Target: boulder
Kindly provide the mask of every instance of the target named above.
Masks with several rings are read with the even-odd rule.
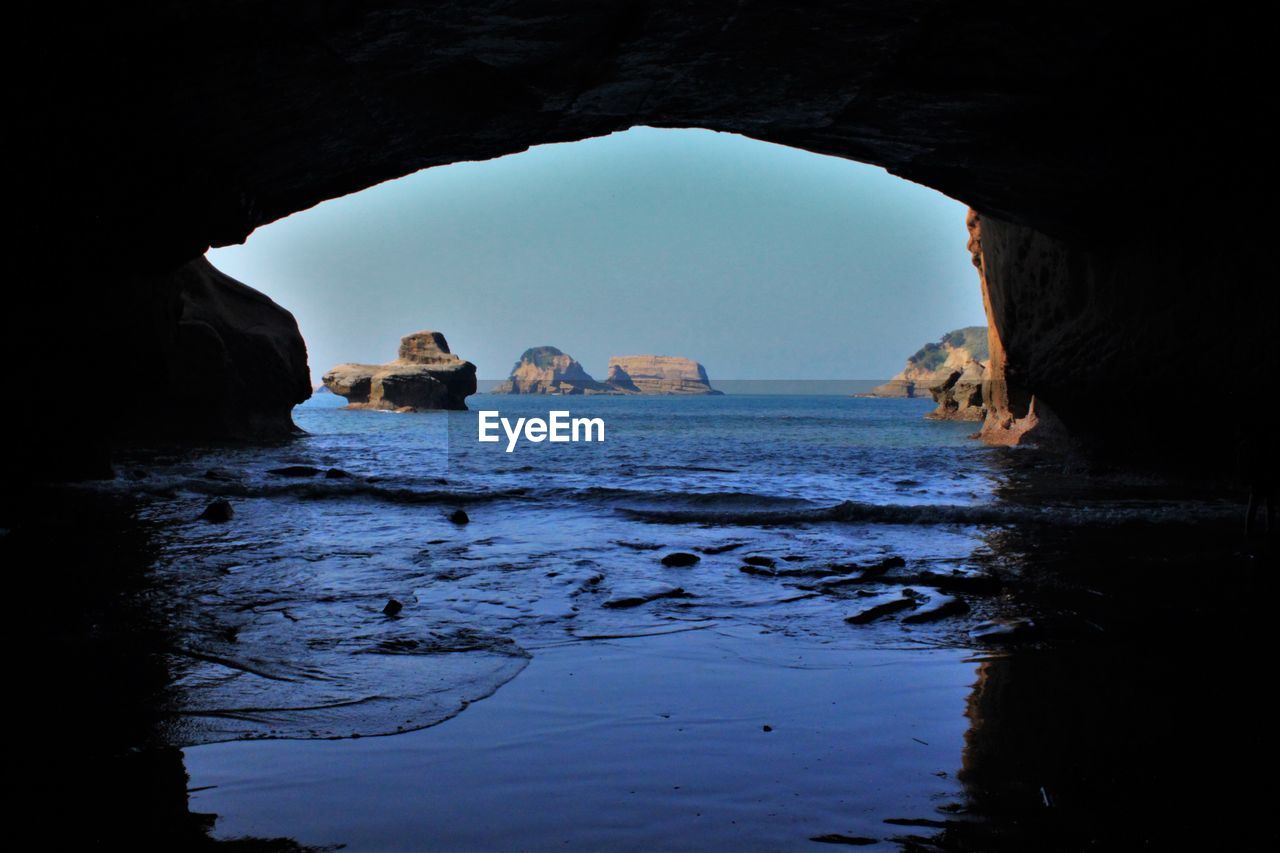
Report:
[[[466,410],[465,398],[476,392],[475,365],[451,353],[444,335],[434,331],[423,331],[402,337],[397,360],[381,365],[348,363],[337,365],[324,375],[323,384],[332,392],[347,399],[349,408],[363,408],[406,412],[426,410]]]
[[[217,523],[227,522],[234,516],[234,512],[230,502],[223,498],[214,499],[205,509],[200,516],[201,519]]]

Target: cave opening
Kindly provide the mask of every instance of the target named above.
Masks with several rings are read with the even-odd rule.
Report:
[[[787,8],[738,2],[519,3],[180,4],[43,10],[23,33],[42,53],[21,75],[14,196],[23,215],[5,336],[13,365],[35,392],[9,395],[15,428],[0,539],[30,645],[21,683],[43,710],[21,766],[43,826],[135,847],[204,849],[235,834],[290,834],[319,845],[506,847],[535,838],[581,846],[806,846],[811,842],[989,849],[1254,845],[1266,796],[1212,733],[1268,730],[1256,680],[1265,669],[1274,546],[1240,528],[1246,490],[1275,497],[1275,442],[1259,404],[1275,373],[1276,289],[1269,284],[1267,218],[1255,214],[1263,170],[1256,98],[1268,29],[1236,9],[1200,17],[1075,4],[904,4]],[[962,424],[924,422],[922,406],[888,432],[857,399],[760,423],[792,430],[784,442],[739,411],[735,433],[705,415],[727,399],[639,400],[633,425],[685,430],[717,452],[660,458],[626,445],[611,459],[627,482],[612,481],[582,452],[557,472],[553,457],[520,454],[481,489],[457,489],[477,459],[452,455],[438,473],[395,430],[445,419],[345,415],[388,432],[381,454],[359,430],[322,430],[290,442],[291,412],[313,389],[301,340],[270,302],[200,261],[207,248],[264,243],[272,222],[399,177],[638,127],[705,128],[872,164],[969,204],[968,246],[993,323],[987,442],[1066,437],[1067,456],[982,447]],[[392,290],[354,286],[333,330],[365,311],[397,325],[368,350],[331,356],[381,361],[423,306],[377,301]],[[327,327],[283,291],[320,342]],[[1188,486],[1162,477],[1185,466],[1207,476]],[[272,288],[287,279],[245,271],[247,285]],[[689,311],[689,335],[715,343]]]
[[[981,290],[965,248],[964,205],[870,166],[732,135],[694,129],[635,128],[603,138],[544,146],[490,161],[440,166],[332,201],[260,228],[242,245],[211,250],[206,257],[220,270],[266,294],[295,315],[307,344],[310,385],[323,393],[322,377],[333,364],[385,362],[401,337],[423,327],[443,332],[453,351],[476,365],[482,389],[499,382],[527,348],[554,344],[602,380],[611,356],[642,352],[690,356],[722,381],[762,380],[761,391],[786,380],[824,380],[850,391],[878,384],[897,372],[915,349],[955,329],[985,325]]]

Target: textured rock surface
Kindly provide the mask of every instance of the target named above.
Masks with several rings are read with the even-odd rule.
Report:
[[[642,355],[638,356],[615,356],[610,358],[607,384],[623,392],[647,394],[690,395],[720,394],[711,387],[705,368],[698,362],[682,357]]]
[[[129,339],[130,358],[106,365],[110,371],[101,378],[117,393],[126,394],[132,405],[119,407],[113,431],[123,439],[163,440],[180,437],[247,440],[284,438],[297,432],[291,416],[293,406],[306,400],[311,392],[305,345],[292,315],[263,294],[223,274],[201,257],[167,274],[136,278],[136,285],[155,299],[149,310],[134,312],[116,332]],[[129,363],[150,362],[150,370],[129,373]],[[138,386],[124,384],[130,375],[133,383],[145,376],[144,394],[138,395]]]
[[[1107,212],[1122,221],[1132,209],[1180,199],[1194,183],[1216,184],[1220,175],[1200,175],[1181,159],[1189,153],[1204,157],[1224,131],[1238,126],[1229,105],[1208,99],[1187,110],[1190,95],[1252,80],[1259,58],[1238,48],[1250,29],[1230,16],[1168,16],[1155,28],[1146,10],[1098,3],[966,5],[926,0],[859,5],[745,4],[737,0],[600,2],[516,0],[332,3],[252,0],[236,4],[171,0],[137,6],[39,11],[25,28],[57,73],[33,76],[22,94],[33,119],[18,136],[43,162],[61,162],[64,177],[37,200],[83,222],[158,238],[191,257],[209,243],[237,242],[257,226],[335,196],[432,165],[517,152],[532,144],[585,138],[632,126],[703,126],[872,162],[958,197],[993,215],[1055,231]],[[1134,130],[1135,106],[1140,105],[1143,133]],[[44,176],[25,169],[36,187]]]
[[[579,394],[616,393],[613,389],[590,376],[579,363],[555,347],[543,346],[527,349],[514,366],[508,379],[494,387],[490,393],[507,394]]]
[[[165,409],[159,415],[168,421],[161,434],[247,439],[278,438],[296,432],[291,416],[292,407],[306,400],[311,394],[306,348],[293,315],[266,296],[218,271],[202,257],[187,264],[173,276],[181,307],[174,340],[174,356],[168,369],[170,403],[152,398],[147,406]],[[134,432],[146,432],[155,422],[154,413],[136,424]]]
[[[1010,373],[1005,343],[1010,321],[1008,314],[1011,292],[1018,287],[1005,273],[998,273],[994,280],[988,276],[989,267],[983,241],[984,221],[995,242],[994,234],[1015,228],[980,215],[972,209],[967,212],[966,223],[969,234],[968,248],[980,278],[984,307],[988,317],[989,343],[989,358],[981,396],[986,409],[980,434],[986,443],[1000,445],[1017,445],[1031,441],[1053,445],[1062,444],[1066,439],[1066,430],[1047,404],[1037,399],[1018,374],[1017,367]],[[1094,405],[1105,406],[1111,402],[1097,399]]]
[[[971,360],[962,368],[952,371],[944,381],[931,386],[929,392],[938,407],[926,416],[932,419],[949,420],[983,421],[986,414],[984,399],[984,385],[987,370],[981,362]]]
[[[349,408],[365,408],[397,411],[448,410],[466,410],[465,398],[476,392],[475,365],[451,353],[444,335],[433,331],[422,331],[402,337],[397,360],[380,365],[346,363],[334,367],[322,377],[323,384],[332,392],[347,399]]]
[[[1014,398],[1034,392],[1075,434],[1102,442],[1129,439],[1207,452],[1198,429],[1149,400],[1184,398],[1186,388],[1213,388],[1215,411],[1241,411],[1274,377],[1276,294],[1262,260],[1265,220],[1249,203],[1264,162],[1256,81],[1263,78],[1270,30],[1242,6],[1213,15],[1151,15],[1149,9],[1097,3],[960,4],[931,0],[845,5],[637,2],[272,2],[172,2],[121,6],[25,6],[11,23],[40,58],[15,97],[10,198],[24,214],[13,232],[15,293],[4,335],[16,358],[58,375],[78,375],[82,355],[60,342],[93,339],[100,360],[137,375],[168,362],[171,294],[153,284],[212,245],[238,242],[258,226],[315,204],[425,167],[510,153],[534,144],[585,138],[636,125],[708,127],[868,162],[963,200],[981,211],[993,324],[1004,348],[1013,423],[1037,407]],[[31,456],[86,467],[112,437],[36,407],[21,407],[16,428],[43,449]],[[112,421],[153,419],[148,428],[174,426],[158,406],[136,417],[133,403],[105,388],[85,390],[80,402]]]
[[[874,388],[870,395],[880,397],[929,397],[935,388],[951,381],[954,375],[966,371],[972,363],[977,362],[980,370],[988,359],[988,335],[986,327],[967,327],[947,333],[939,342],[926,344],[908,359],[905,367],[888,382]]]

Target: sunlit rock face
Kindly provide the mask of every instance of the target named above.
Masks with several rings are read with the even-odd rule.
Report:
[[[907,359],[906,367],[890,380],[873,389],[870,395],[878,397],[928,397],[935,388],[950,382],[955,374],[969,371],[975,363],[980,374],[988,358],[988,336],[986,327],[966,327],[944,334],[940,341],[928,343]]]
[[[429,410],[466,410],[465,398],[476,392],[476,366],[452,353],[443,334],[433,331],[421,331],[401,338],[398,359],[381,365],[345,363],[331,369],[321,378],[325,387],[348,400],[348,407],[407,412]]]
[[[926,416],[932,419],[945,420],[984,421],[987,412],[984,399],[984,387],[987,371],[983,363],[971,359],[962,366],[952,370],[946,378],[929,389],[929,393],[937,405],[936,409]]]
[[[613,393],[613,389],[591,377],[577,361],[554,346],[541,346],[527,349],[514,366],[508,379],[494,387],[490,393],[505,394],[586,394]]]
[[[699,363],[688,358],[668,356],[642,355],[638,356],[616,356],[611,358],[609,364],[608,384],[623,393],[674,395],[705,395],[722,393],[712,388],[705,368]]]
[[[258,226],[331,198],[434,165],[499,156],[541,143],[575,140],[639,125],[706,127],[867,162],[951,195],[981,211],[988,296],[1009,384],[1009,431],[1034,409],[1052,410],[1075,436],[1099,442],[1166,436],[1173,447],[1195,432],[1150,399],[1213,387],[1218,411],[1241,405],[1272,381],[1276,298],[1261,260],[1263,227],[1244,202],[1258,184],[1256,98],[1266,30],[1233,15],[1152,17],[1145,9],[1086,4],[961,5],[921,0],[849,7],[648,0],[622,4],[589,2],[269,3],[175,2],[24,11],[18,26],[46,69],[25,79],[11,139],[17,169],[9,196],[24,215],[15,235],[19,292],[7,338],[18,353],[56,373],[76,376],[78,356],[56,342],[89,338],[105,319],[118,331],[99,356],[130,371],[154,367],[151,323],[170,297],[139,282],[171,274],[209,247],[241,241]],[[85,436],[35,409],[22,415],[20,429],[66,458],[112,436]],[[83,401],[133,429],[147,418],[118,417],[128,403],[104,389],[91,389]]]

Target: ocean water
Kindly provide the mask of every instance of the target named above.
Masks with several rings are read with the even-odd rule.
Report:
[[[995,560],[989,533],[1008,525],[1151,523],[1170,508],[1142,502],[1019,501],[1011,484],[1019,452],[985,447],[971,440],[972,424],[925,420],[928,402],[823,396],[621,397],[548,398],[476,395],[468,412],[402,414],[346,410],[324,395],[295,411],[304,438],[273,448],[208,448],[150,457],[113,486],[149,497],[140,513],[156,531],[155,577],[163,620],[182,637],[171,652],[172,687],[163,700],[165,742],[186,745],[232,739],[366,737],[439,724],[516,676],[540,649],[564,643],[714,629],[802,638],[813,643],[966,648],[971,627],[993,614],[991,603],[973,597],[968,614],[914,629],[891,617],[853,628],[844,621],[876,596],[898,597],[908,577],[983,577]],[[604,442],[506,445],[477,442],[477,411],[496,408],[507,418],[545,416],[553,407],[606,421]],[[880,583],[829,584],[893,557],[898,564]],[[231,501],[236,517],[223,525],[198,519],[215,495]],[[667,567],[661,558],[677,550],[700,557],[691,567]],[[773,574],[743,569],[749,557],[774,563]],[[392,598],[403,606],[393,617],[382,612]],[[450,520],[461,508],[470,523]],[[284,470],[307,465],[318,473]]]
[[[939,828],[964,831],[966,809],[1005,787],[990,811],[1037,830],[1044,802],[1087,798],[1098,777],[1075,766],[1103,766],[1133,728],[1106,697],[1131,690],[1133,667],[1177,669],[1162,651],[1119,654],[1092,638],[1107,638],[1128,580],[1115,592],[1090,576],[1044,603],[1009,593],[1005,579],[1038,566],[1088,566],[1102,556],[1127,566],[1127,542],[1156,578],[1181,565],[1200,534],[1235,521],[1240,505],[1138,479],[1094,478],[1028,451],[985,447],[971,438],[973,424],[927,421],[928,402],[835,396],[607,397],[561,398],[474,395],[469,412],[401,414],[347,410],[324,394],[294,411],[305,437],[276,446],[137,450],[119,461],[117,480],[91,487],[126,496],[147,536],[151,567],[136,595],[168,680],[147,702],[156,719],[152,745],[183,747],[193,810],[218,814],[216,837],[283,836],[358,849],[791,849],[828,835],[889,847]],[[603,443],[488,445],[476,441],[478,410],[495,408],[508,418],[545,417],[552,408],[606,421]],[[1041,655],[1007,657],[987,622],[1059,623],[1087,641],[1084,666]],[[1123,706],[1149,720],[1182,701],[1144,688]],[[846,621],[876,604],[899,601],[910,588],[908,606],[863,623]],[[927,623],[909,617],[953,595],[964,605]],[[235,516],[223,524],[199,519],[212,499],[227,498]],[[1051,718],[1062,737],[1020,737]],[[1094,720],[1078,747],[1067,747],[1079,719]],[[1132,597],[1146,601],[1154,588],[1134,574]],[[693,566],[663,564],[675,551],[698,556]]]

